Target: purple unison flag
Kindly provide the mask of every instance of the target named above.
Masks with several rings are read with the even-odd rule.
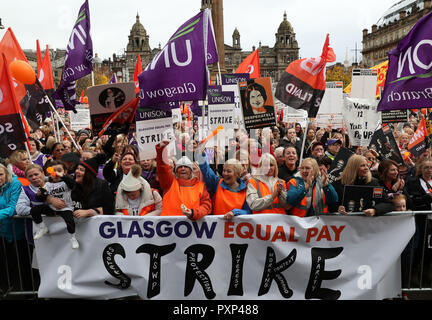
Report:
[[[72,110],[76,112],[75,107],[76,103],[76,80],[85,76],[93,71],[93,50],[92,41],[90,35],[90,15],[89,11],[88,0],[86,0],[80,9],[66,49],[66,56],[60,85],[52,96],[56,99],[60,99],[63,103],[66,110]]]
[[[117,83],[117,78],[115,72],[112,77],[109,81],[109,83]]]
[[[378,105],[377,111],[406,109],[415,108],[427,108],[432,107],[432,87],[431,83],[432,77],[432,13],[429,13],[417,22],[406,37],[400,41],[397,47],[389,52],[389,64],[384,88],[381,99]]]
[[[138,77],[140,90],[140,107],[151,106],[155,106],[169,102],[182,101],[190,101],[205,100],[208,84],[207,65],[219,60],[216,48],[212,26],[211,13],[209,9],[205,9],[182,25],[173,35],[161,51],[152,60]]]

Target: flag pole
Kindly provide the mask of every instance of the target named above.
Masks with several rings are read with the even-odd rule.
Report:
[[[30,163],[33,164],[33,160],[32,160],[31,156],[27,143],[24,143],[25,147],[26,150],[29,157]]]
[[[218,60],[217,64],[218,66],[218,70],[219,78],[218,85],[221,85],[222,81],[221,83],[221,75],[220,64]]]
[[[307,129],[309,125],[309,121],[310,121],[309,117],[306,118],[306,123],[305,132],[303,134],[303,138],[301,151],[299,164],[301,164],[302,160],[303,160],[303,156],[305,145],[307,133]]]
[[[51,101],[48,97],[46,93],[45,92],[45,97],[48,101],[51,108],[55,114],[59,119],[66,131],[75,147],[78,151],[82,148],[79,148],[75,141],[71,135],[70,132],[62,120],[59,116],[59,115],[57,111],[53,105]]]
[[[52,113],[50,117],[51,121],[52,121],[53,131],[56,142],[59,142],[58,139],[55,123],[55,115]]]
[[[61,137],[59,123],[59,119],[57,119],[61,117],[58,116],[55,123],[56,125],[57,132],[58,136],[58,141],[61,142]]]

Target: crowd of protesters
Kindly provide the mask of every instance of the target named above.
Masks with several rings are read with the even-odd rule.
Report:
[[[66,117],[64,126],[55,134],[55,127],[49,118],[31,135],[29,151],[18,150],[2,160],[0,167],[0,224],[4,245],[1,251],[0,261],[13,255],[11,243],[16,241],[20,252],[24,250],[23,242],[40,238],[50,231],[43,222],[42,215],[60,215],[64,220],[71,238],[71,248],[79,249],[79,241],[74,236],[75,220],[98,215],[129,215],[133,216],[178,215],[195,221],[207,215],[220,215],[229,221],[239,215],[256,214],[282,214],[304,217],[335,213],[345,215],[349,210],[344,205],[344,185],[379,186],[385,191],[382,198],[362,209],[363,214],[370,217],[383,215],[395,211],[432,211],[432,160],[429,148],[418,158],[412,156],[404,157],[404,165],[385,159],[372,148],[352,146],[346,129],[320,128],[312,121],[306,129],[297,124],[280,122],[274,127],[248,131],[237,129],[227,145],[208,146],[198,139],[198,123],[184,120],[174,125],[175,141],[164,140],[156,146],[156,158],[148,159],[138,151],[134,129],[109,129],[102,137],[94,136],[90,129],[71,130],[69,121]],[[408,144],[416,129],[419,117],[412,112],[408,122],[392,125],[393,133],[402,154],[408,152]],[[422,239],[431,232],[425,229],[427,215],[416,215],[416,236],[414,240],[414,268],[420,268],[420,253],[425,251],[430,266],[430,249],[422,247]],[[353,152],[339,178],[334,182],[329,182],[328,171],[341,148],[347,148]],[[32,217],[39,229],[34,230],[21,219],[10,219],[15,215]],[[432,282],[432,270],[428,269],[422,279]],[[3,286],[6,275],[2,269],[0,276],[1,290],[6,290]],[[406,259],[413,250],[407,247],[402,258]]]

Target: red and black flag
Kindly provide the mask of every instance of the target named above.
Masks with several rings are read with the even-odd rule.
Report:
[[[13,81],[9,69],[8,62],[4,53],[2,53],[0,57],[0,71],[1,69],[0,78],[0,154],[3,158],[9,155],[14,151],[20,149],[24,149],[26,143],[28,143],[28,138],[30,135],[27,125],[27,123],[22,113],[20,105],[18,103]]]
[[[27,85],[15,80],[12,78],[13,84],[14,82],[16,96],[22,111],[33,130],[37,129],[43,121],[43,111],[38,109],[38,103],[44,99],[44,92],[35,84]],[[28,61],[19,44],[11,28],[8,29],[0,42],[0,50],[5,56],[8,65],[15,60],[22,60],[28,63]],[[2,72],[2,66],[0,66],[0,72]]]
[[[99,132],[98,136],[101,137],[107,131],[109,127],[120,130],[123,128],[127,127],[134,121],[135,115],[139,102],[139,97],[137,97],[112,114],[105,122]]]
[[[321,56],[317,58],[307,58],[294,61],[290,63],[281,78],[276,88],[275,97],[285,104],[296,109],[303,109],[307,111],[310,118],[315,118],[317,113],[326,88],[325,75],[325,67],[327,63],[336,61],[336,57],[332,48],[329,47],[329,37],[328,33],[326,39]]]

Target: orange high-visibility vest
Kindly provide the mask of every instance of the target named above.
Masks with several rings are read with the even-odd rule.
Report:
[[[300,217],[305,217],[307,213],[308,209],[307,204],[307,197],[305,196],[300,202],[297,206],[293,206],[290,211],[292,215],[294,215]],[[328,213],[328,207],[326,204],[325,198],[325,194],[323,191],[323,204],[324,202],[323,210],[322,214],[323,213]],[[316,193],[316,189],[315,187],[313,188],[311,204],[313,207],[313,203],[315,203]],[[291,184],[295,187],[297,187],[297,182],[294,178],[289,181],[289,184]]]
[[[278,198],[275,198],[272,204],[268,207],[259,211],[252,210],[253,215],[254,214],[271,213],[282,214],[286,214],[285,210],[281,205]],[[254,178],[253,178],[248,181],[256,188],[258,195],[261,198],[267,195],[271,195],[272,193],[265,183],[263,183],[260,181]],[[277,181],[274,186],[275,189],[277,183]]]
[[[191,186],[180,186],[177,179],[173,179],[173,182],[170,188],[163,197],[162,208],[161,216],[174,216],[178,215],[183,216],[183,214],[180,206],[183,204],[188,208],[191,209],[199,207],[202,195],[203,195],[205,186],[202,181],[198,181],[195,185]]]
[[[153,204],[142,208],[139,214],[139,216],[143,216],[155,210],[155,205]],[[122,210],[123,215],[129,215],[127,208]]]
[[[242,209],[243,206],[246,199],[246,189],[239,192],[233,192],[229,190],[222,188],[221,184],[223,180],[221,179],[218,185],[214,199],[214,204],[213,215],[223,215],[230,211],[234,209]]]

